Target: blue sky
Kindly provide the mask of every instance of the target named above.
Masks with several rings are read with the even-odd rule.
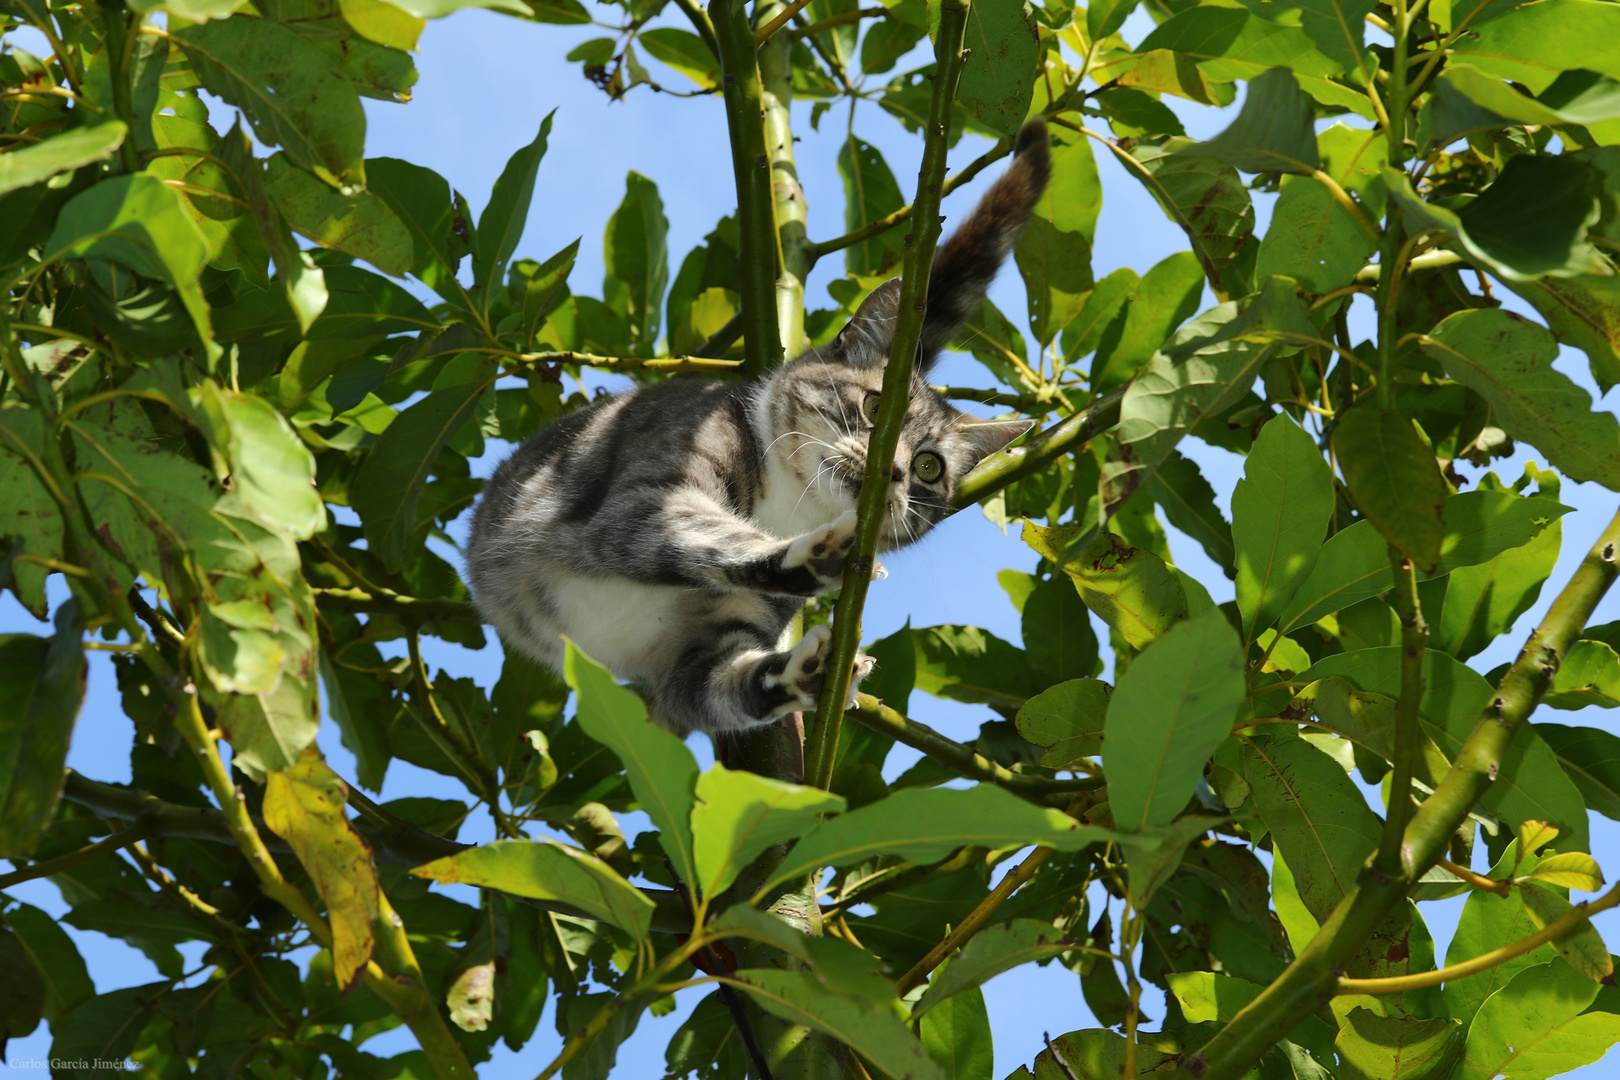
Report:
[[[623,103],[612,103],[563,58],[579,42],[604,33],[597,28],[542,26],[483,11],[466,11],[428,25],[417,61],[421,76],[411,104],[368,102],[368,156],[396,156],[437,169],[480,210],[510,153],[531,141],[543,116],[557,110],[519,256],[544,258],[578,237],[583,240],[571,284],[576,293],[601,293],[603,225],[623,195],[625,174],[633,169],[657,182],[670,224],[671,276],[684,256],[735,204],[722,106],[718,97],[676,98],[637,87]],[[1017,642],[1018,616],[994,579],[999,569],[1033,567],[1036,556],[1021,542],[970,510],[949,520],[918,546],[886,560],[892,575],[874,585],[864,624],[870,640],[902,625],[974,624]],[[1019,969],[988,984],[986,997],[996,1038],[996,1077],[1032,1060],[1043,1036],[1094,1025],[1071,972],[1054,965]],[[1106,156],[1098,160],[1105,195],[1093,261],[1097,277],[1124,265],[1141,272],[1187,245],[1137,183]],[[825,116],[820,134],[811,129],[808,103],[794,106],[797,157],[813,240],[843,233],[842,185],[833,165],[844,132],[843,106]],[[106,654],[95,654],[88,697],[69,764],[97,780],[128,781],[130,725],[121,715]],[[1564,519],[1564,554],[1538,606],[1472,666],[1483,672],[1512,657],[1522,638],[1613,512],[1617,496],[1594,485],[1565,484],[1562,498],[1577,511]],[[72,930],[101,991],[148,981],[153,971],[144,957],[119,941]],[[618,1077],[661,1076],[664,1044],[702,992],[683,997],[674,1015],[645,1019],[619,1054]],[[905,191],[913,185],[921,144],[873,104],[860,106],[855,132],[882,150]],[[515,1055],[500,1049],[484,1076],[532,1076],[561,1048],[548,1013],[528,1047]],[[974,736],[987,711],[917,695],[911,701],[916,717],[960,739]],[[428,661],[491,686],[500,668],[496,645],[476,653],[443,644],[430,651]],[[1171,531],[1177,565],[1206,584],[1217,602],[1232,599],[1231,585],[1194,543]],[[1243,465],[1236,456],[1195,444],[1187,449],[1205,468],[1224,510]],[[447,780],[396,761],[383,796],[459,793]],[[1594,855],[1606,866],[1620,866],[1620,824],[1593,816]],[[1442,957],[1454,927],[1461,899],[1422,907]],[[991,292],[997,304],[1017,322],[1025,308],[1022,286],[1010,266]],[[957,385],[989,385],[988,375],[968,357],[950,357],[939,379]],[[946,201],[947,226],[961,218],[998,170],[994,168]],[[1217,111],[1178,107],[1191,135],[1207,138],[1227,122]],[[809,306],[827,306],[825,283],[843,271],[842,258],[831,256],[811,274]],[[66,909],[53,886],[32,881],[13,894],[57,914]],[[7,595],[0,599],[0,631],[43,630]],[[1541,718],[1618,730],[1620,718],[1591,709]],[[7,1057],[40,1059],[48,1055],[49,1034],[44,1030],[10,1045]],[[352,760],[328,724],[320,742],[338,773],[353,776]],[[950,164],[959,169],[990,145],[970,134],[951,153]],[[1580,353],[1566,353],[1558,366],[1595,393]],[[366,1045],[375,1054],[409,1047],[409,1036],[393,1032]],[[1620,594],[1609,595],[1593,622],[1620,619]],[[1139,41],[1152,24],[1139,12],[1125,28],[1126,40]],[[1495,469],[1511,480],[1534,455],[1523,452]],[[508,448],[493,442],[480,470],[487,475]],[[915,759],[899,747],[891,759],[891,776]],[[1620,914],[1599,918],[1599,929],[1620,935]],[[1371,330],[1365,305],[1353,317],[1360,337]],[[1572,1075],[1591,1079],[1608,1074],[1600,1062]],[[1273,197],[1259,194],[1256,206],[1263,226]],[[661,70],[654,77],[671,86],[684,85],[681,76]],[[1601,403],[1610,410],[1620,407],[1619,389]],[[641,815],[629,815],[626,830],[645,827]],[[462,839],[481,839],[471,821]],[[1146,1009],[1157,1018],[1163,1010],[1150,998]]]

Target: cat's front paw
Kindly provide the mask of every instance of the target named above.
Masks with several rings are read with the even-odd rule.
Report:
[[[806,568],[815,575],[824,592],[841,586],[845,567],[846,556],[854,544],[857,519],[857,512],[849,509],[835,521],[807,532],[792,541],[783,557],[783,568],[790,569]]]
[[[825,656],[831,636],[831,626],[823,624],[811,628],[789,652],[785,666],[780,674],[766,676],[764,682],[768,689],[780,689],[790,695],[797,704],[788,708],[815,708],[825,678],[824,665]]]
[[[780,689],[793,697],[798,705],[788,707],[786,712],[795,708],[816,708],[825,680],[827,655],[831,637],[831,627],[825,623],[810,629],[788,654],[787,661],[780,675],[766,676],[765,685],[771,689]],[[875,662],[874,658],[860,653],[854,658],[845,705],[846,709],[855,707],[861,681],[871,672]]]

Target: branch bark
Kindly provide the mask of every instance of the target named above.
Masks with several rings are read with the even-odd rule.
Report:
[[[891,467],[907,408],[926,304],[928,276],[940,229],[939,207],[942,194],[954,98],[964,61],[962,44],[969,10],[967,0],[944,0],[937,40],[937,63],[916,198],[916,223],[904,254],[897,314],[878,416],[869,443],[864,477],[859,500],[856,545],[847,558],[845,577],[835,609],[832,646],[814,728],[806,750],[806,782],[824,789],[830,782],[851,671],[860,638],[860,620],[875,561],[877,543],[887,509]]]
[[[904,716],[869,694],[861,694],[856,706],[846,714],[865,726],[932,757],[966,777],[1000,786],[1032,802],[1061,809],[1069,806],[1077,794],[1094,791],[1104,786],[1101,779],[1062,780],[1016,773],[986,758],[972,749],[941,734],[928,726]]]
[[[781,364],[783,357],[774,297],[777,274],[776,229],[771,189],[771,171],[762,118],[764,106],[754,37],[743,0],[711,0],[709,9],[720,53],[723,90],[738,203],[739,249],[739,287],[744,325],[744,374],[755,377]]]

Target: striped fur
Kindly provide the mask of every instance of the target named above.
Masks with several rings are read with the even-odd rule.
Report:
[[[476,510],[467,555],[469,576],[480,610],[510,644],[560,671],[563,635],[647,694],[661,723],[679,732],[739,730],[814,704],[821,687],[828,635],[820,629],[790,649],[779,648],[784,631],[806,598],[838,588],[853,533],[871,426],[866,416],[881,391],[898,294],[896,279],[875,289],[832,343],[801,355],[764,379],[746,383],[678,379],[599,400],[560,420],[518,449],[493,475]],[[953,487],[975,464],[1029,428],[1027,422],[980,421],[955,409],[928,389],[922,373],[977,307],[1046,183],[1049,168],[1044,124],[1025,125],[1014,164],[940,251],[933,270],[919,366],[895,461],[880,549],[912,544],[948,514]],[[855,685],[872,661],[857,661]]]

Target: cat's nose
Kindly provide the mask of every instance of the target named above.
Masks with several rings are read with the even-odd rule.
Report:
[[[891,481],[898,482],[903,479],[904,474],[899,464],[891,464]]]

